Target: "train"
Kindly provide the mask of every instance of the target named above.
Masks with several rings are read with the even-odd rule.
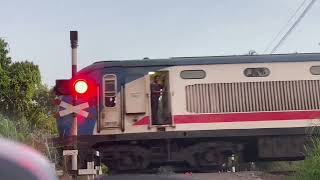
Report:
[[[174,164],[183,164],[194,169],[202,169],[220,166],[231,156],[235,155],[240,162],[248,162],[278,160],[296,160],[304,158],[305,145],[310,143],[310,136],[314,133],[314,129],[320,125],[320,53],[295,53],[287,54],[246,55],[222,56],[188,57],[176,57],[165,59],[151,59],[147,58],[135,60],[105,61],[96,62],[82,69],[71,79],[57,81],[56,89],[59,111],[57,122],[60,138],[62,140],[72,136],[72,127],[74,116],[77,116],[77,147],[79,151],[79,159],[84,160],[90,156],[90,151],[95,150],[101,152],[101,161],[114,171],[143,170],[157,165]]]

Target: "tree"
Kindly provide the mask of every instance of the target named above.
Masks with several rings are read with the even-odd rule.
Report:
[[[49,89],[48,87],[41,84],[41,78],[39,68],[38,66],[29,61],[17,62],[12,62],[10,57],[8,55],[8,45],[4,40],[0,39],[0,111],[0,115],[13,122],[18,133],[24,135],[34,134],[36,132],[56,133],[55,119],[53,115],[55,110],[53,104],[54,95]]]
[[[9,84],[8,93],[7,97],[9,98],[8,103],[9,108],[6,114],[15,119],[23,116],[27,116],[30,109],[33,105],[33,97],[35,93],[36,88],[40,86],[41,81],[40,72],[38,66],[33,64],[34,63],[26,61],[24,62],[16,62],[11,65],[9,69],[9,79],[10,77]]]
[[[7,94],[8,92],[6,91],[9,83],[9,67],[11,63],[11,58],[7,56],[9,51],[8,49],[8,45],[4,40],[0,38],[0,112],[5,112],[7,108],[6,105],[6,100]]]
[[[47,133],[53,134],[57,134],[56,124],[56,120],[54,117],[54,115],[56,111],[56,107],[53,103],[55,96],[52,89],[50,89],[46,86],[41,84],[36,88],[35,93],[33,97],[33,103],[30,110],[29,111],[28,118],[27,118],[30,122],[33,128],[37,129],[41,129]]]
[[[40,84],[41,80],[39,68],[31,62],[26,61],[24,62],[16,62],[12,63],[11,59],[8,55],[9,51],[8,48],[8,44],[2,39],[0,39],[0,101],[0,113],[10,118],[17,119],[22,117],[20,116],[24,116],[32,104],[32,98],[34,94],[35,90]]]

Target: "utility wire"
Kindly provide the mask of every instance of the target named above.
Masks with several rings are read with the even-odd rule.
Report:
[[[272,49],[271,53],[272,55],[275,51],[276,53],[277,48],[285,41],[290,34],[295,28],[303,18],[306,14],[311,8],[316,1],[317,0],[312,0],[304,10],[298,18],[286,33],[280,40],[276,46]]]
[[[295,17],[297,14],[305,4],[307,1],[308,0],[304,0],[295,11],[286,23],[276,35],[269,43],[264,51],[266,53],[268,51],[272,44],[274,44],[274,43],[276,40],[283,32],[290,23]]]

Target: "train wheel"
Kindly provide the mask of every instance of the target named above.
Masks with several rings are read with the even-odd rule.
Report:
[[[185,149],[184,154],[187,158],[186,159],[189,164],[190,165],[197,170],[215,170],[219,169],[226,160],[228,156],[229,153],[226,154],[227,151],[232,153],[232,149],[228,148],[226,148],[226,144],[222,143],[223,144],[217,143],[200,143],[191,146]]]
[[[210,168],[210,167],[214,168],[220,165],[221,163],[221,155],[218,149],[214,147],[209,147],[205,149],[203,149],[200,151],[196,152],[192,155],[195,163],[195,167],[200,168]]]
[[[103,156],[102,158],[104,163],[113,170],[118,171],[126,171],[139,170],[143,170],[147,168],[149,164],[149,151],[148,151],[144,148],[136,146],[128,146],[122,145],[124,146],[119,146],[102,150],[103,152]]]
[[[144,155],[136,152],[129,152],[131,153],[124,152],[126,153],[121,153],[117,163],[117,169],[121,171],[122,170],[141,170],[146,169],[148,165],[148,162],[145,156],[144,158]]]

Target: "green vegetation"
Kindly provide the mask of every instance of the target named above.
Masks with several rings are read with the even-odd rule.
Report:
[[[301,164],[297,167],[297,171],[293,179],[300,180],[316,180],[320,179],[320,139],[316,138],[313,141],[313,147],[311,148],[307,148],[306,160],[302,161]]]
[[[0,135],[11,139],[18,140],[19,138],[19,136],[16,129],[16,126],[13,121],[11,121],[3,116],[1,114],[0,116]]]
[[[37,149],[41,151],[47,147],[43,144],[46,138],[57,134],[56,123],[54,116],[55,108],[53,105],[54,96],[51,89],[41,83],[41,76],[38,66],[29,61],[18,62],[18,61],[13,62],[9,55],[8,44],[2,39],[0,39],[0,136],[22,142],[33,146]]]
[[[104,164],[102,162],[101,166],[103,175],[104,174],[107,174],[109,171],[108,167]]]

